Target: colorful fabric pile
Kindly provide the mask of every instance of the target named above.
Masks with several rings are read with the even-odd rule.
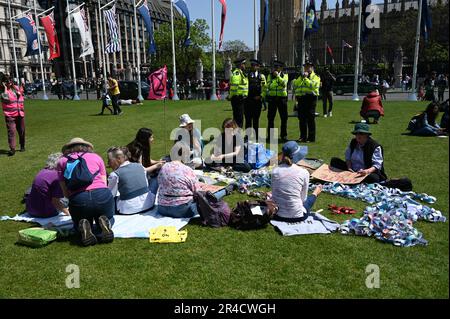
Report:
[[[353,234],[363,236],[372,236],[382,241],[391,243],[397,246],[401,246],[406,247],[418,245],[427,245],[427,241],[423,237],[422,233],[413,227],[413,223],[419,220],[425,220],[431,222],[446,222],[446,217],[439,211],[422,204],[415,199],[433,204],[437,198],[424,194],[417,194],[413,192],[403,192],[397,189],[390,189],[378,184],[343,185],[338,183],[328,183],[324,184],[323,191],[348,198],[355,199],[359,199],[376,205],[366,207],[364,211],[364,216],[359,219],[355,218],[345,221],[338,230],[343,234]],[[309,188],[314,189],[316,185],[311,185]]]

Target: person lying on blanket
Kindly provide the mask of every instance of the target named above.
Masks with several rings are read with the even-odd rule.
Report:
[[[307,152],[307,148],[298,144],[294,141],[289,141],[282,146],[282,157],[279,166],[275,167],[272,172],[272,199],[278,206],[278,211],[274,218],[275,220],[284,221],[300,221],[307,218],[315,202],[317,197],[322,192],[322,186],[318,186],[311,195],[307,195],[310,176],[306,169],[296,164],[306,156]]]
[[[131,163],[129,160],[130,155],[127,147],[111,147],[107,152],[108,164],[114,171],[108,176],[108,186],[116,200],[116,209],[117,213],[129,215],[146,212],[153,208],[155,200],[155,194],[150,192],[146,172],[141,163]]]
[[[345,161],[338,158],[332,158],[329,166],[342,170],[346,170],[355,172],[360,176],[366,176],[363,181],[365,183],[378,183],[386,180],[387,178],[384,170],[383,149],[379,143],[371,138],[371,134],[369,125],[365,123],[357,123],[352,132],[355,136],[351,141],[345,152]]]
[[[63,153],[53,153],[48,156],[46,163],[45,168],[38,172],[34,179],[31,189],[31,191],[26,200],[26,210],[30,216],[41,218],[47,218],[56,216],[61,212],[69,216],[68,206],[65,202],[63,193],[59,183],[58,174],[56,170],[57,164]]]

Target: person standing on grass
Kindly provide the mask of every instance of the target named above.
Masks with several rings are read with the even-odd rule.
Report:
[[[253,128],[255,132],[255,141],[258,141],[259,120],[262,108],[262,102],[265,96],[265,92],[266,80],[265,76],[259,70],[261,64],[258,60],[252,59],[250,62],[252,68],[248,75],[249,83],[249,90],[244,109],[245,119],[245,129]]]
[[[287,105],[288,95],[287,88],[289,80],[288,74],[283,72],[284,63],[280,61],[274,61],[272,73],[268,75],[265,95],[268,102],[268,125],[267,140],[271,140],[271,129],[275,128],[274,121],[278,110],[281,122],[280,129],[280,141],[287,141],[287,128],[288,114]]]
[[[19,135],[20,151],[25,152],[25,125],[24,94],[24,88],[21,86],[17,86],[8,75],[3,75],[0,80],[0,87],[2,107],[7,129],[9,149],[8,156],[14,156],[16,151],[16,129]]]
[[[298,141],[304,143],[315,142],[316,136],[315,114],[321,81],[320,77],[314,72],[314,64],[308,60],[304,65],[304,71],[294,82],[294,90],[298,105],[298,114],[300,133],[300,137]]]
[[[63,157],[58,161],[57,169],[59,181],[65,197],[69,199],[69,211],[76,231],[80,233],[81,237],[81,242],[83,246],[95,245],[99,241],[103,243],[109,243],[113,241],[114,235],[111,226],[114,220],[114,200],[112,195],[106,184],[107,177],[105,165],[101,157],[93,152],[93,146],[90,142],[86,141],[81,138],[74,138],[62,147]],[[84,161],[88,170],[93,175],[93,179],[92,183],[77,190],[69,190],[66,184],[66,180],[72,175],[73,171],[71,171],[72,165],[68,166],[69,158],[78,159],[81,157]]]
[[[282,156],[280,165],[274,168],[272,174],[272,198],[279,208],[277,213],[274,217],[274,220],[293,222],[305,220],[309,215],[318,195],[323,191],[321,186],[316,187],[312,194],[308,196],[308,192],[310,175],[307,170],[296,164],[305,157],[307,153],[307,147],[298,145],[296,141],[289,141],[282,146]]]
[[[333,101],[333,87],[336,80],[335,76],[331,73],[328,67],[326,67],[324,76],[322,78],[321,90],[323,105],[323,118],[332,117]],[[328,103],[328,107],[327,109],[327,105]]]
[[[108,78],[108,89],[112,104],[114,111],[114,115],[120,115],[123,113],[118,103],[119,98],[120,94],[120,90],[119,88],[118,81],[111,76],[113,75],[109,75]]]
[[[229,99],[230,97],[233,113],[233,118],[236,122],[239,128],[243,128],[244,116],[244,112],[245,102],[248,95],[249,84],[247,75],[244,73],[245,67],[246,59],[239,59],[234,62],[236,68],[231,75],[230,84]]]

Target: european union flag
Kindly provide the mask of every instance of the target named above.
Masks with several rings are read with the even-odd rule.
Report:
[[[306,9],[306,22],[305,20],[306,25],[305,34],[305,38],[309,36],[311,33],[316,32],[319,30],[319,25],[318,20],[316,16],[315,2],[314,0],[310,0],[310,2]]]

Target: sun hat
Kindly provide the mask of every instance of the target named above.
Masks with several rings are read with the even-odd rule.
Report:
[[[72,138],[69,142],[64,145],[62,149],[63,151],[70,147],[74,145],[81,144],[89,146],[92,148],[93,148],[93,145],[89,142],[84,140],[84,139],[77,137],[73,138]]]
[[[180,119],[180,123],[179,127],[185,127],[190,124],[195,123],[195,121],[191,119],[189,115],[188,114],[184,114],[180,116],[179,121]]]
[[[299,145],[297,142],[293,141],[288,141],[283,145],[282,150],[283,155],[284,155],[290,158],[294,163],[298,163],[301,160],[307,155],[308,151],[308,147]]]
[[[373,134],[368,130],[370,129],[368,124],[364,123],[357,123],[355,126],[353,132],[352,130],[352,134],[362,133],[370,135]]]

